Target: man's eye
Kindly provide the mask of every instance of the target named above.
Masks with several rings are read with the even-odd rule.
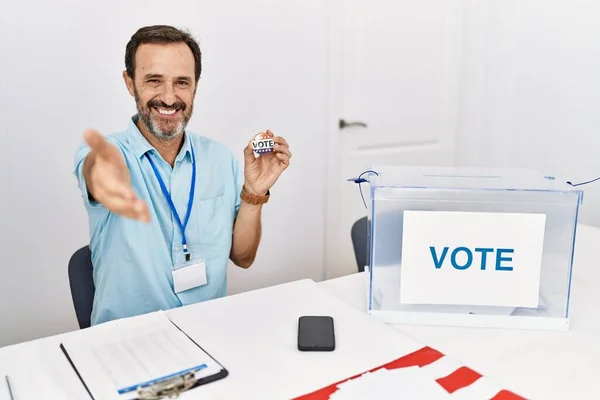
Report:
[[[157,79],[151,79],[149,80],[148,81],[148,82],[153,83],[157,83],[160,81]]]
[[[178,81],[178,84],[183,85],[188,85],[188,82],[186,81]]]

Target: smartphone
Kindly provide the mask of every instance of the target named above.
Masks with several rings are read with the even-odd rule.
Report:
[[[334,322],[332,317],[328,316],[301,316],[298,321],[298,349],[302,351],[333,351],[335,348],[335,343]]]

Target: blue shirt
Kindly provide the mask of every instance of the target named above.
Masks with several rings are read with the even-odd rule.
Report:
[[[244,176],[238,161],[226,147],[208,138],[188,132],[184,134],[184,143],[172,169],[169,165],[141,134],[136,125],[137,115],[131,119],[127,130],[108,136],[107,139],[121,150],[130,171],[132,186],[138,197],[147,203],[151,220],[148,224],[116,215],[97,203],[89,201],[83,170],[83,162],[90,149],[84,143],[77,151],[75,157],[75,172],[89,218],[90,242],[95,290],[91,321],[93,325],[115,319],[161,310],[166,310],[184,305],[225,296],[227,285],[226,273],[232,241],[233,225],[240,206],[240,197]],[[181,231],[145,153],[151,157],[168,189],[181,220],[185,220],[190,191],[192,168],[191,145],[196,159],[196,177],[194,201],[186,231],[187,246],[193,262],[201,260],[206,263],[207,284],[178,293],[174,292],[172,270],[185,262]]]

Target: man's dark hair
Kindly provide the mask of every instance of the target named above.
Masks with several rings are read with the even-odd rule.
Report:
[[[125,60],[126,72],[132,79],[134,78],[135,64],[135,55],[139,46],[143,44],[163,44],[178,43],[182,42],[188,45],[194,57],[195,63],[195,78],[197,83],[201,73],[201,52],[198,44],[191,34],[185,31],[166,25],[155,25],[141,28],[132,36],[126,47]]]

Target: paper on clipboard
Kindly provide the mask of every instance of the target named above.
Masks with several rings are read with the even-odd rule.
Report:
[[[90,330],[63,341],[64,349],[91,395],[95,399],[115,399],[126,400],[138,398],[137,387],[147,387],[187,373],[193,374],[196,380],[201,378],[216,375],[224,368],[213,359],[173,324],[162,311],[146,315],[113,321],[96,326]]]

